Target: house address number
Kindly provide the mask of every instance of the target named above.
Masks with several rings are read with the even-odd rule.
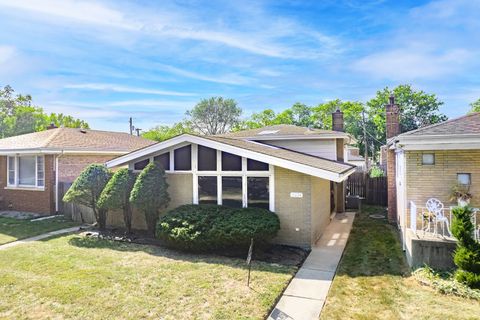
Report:
[[[290,195],[291,198],[303,198],[303,193],[301,192],[291,192]]]

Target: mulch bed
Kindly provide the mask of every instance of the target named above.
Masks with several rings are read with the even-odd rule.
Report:
[[[274,263],[289,266],[301,266],[308,255],[309,251],[298,247],[274,244],[267,247],[258,247],[254,249],[253,259],[269,263]],[[95,237],[101,239],[125,242],[146,245],[150,245],[164,247],[168,248],[163,241],[151,237],[147,232],[140,230],[136,230],[131,234],[126,234],[124,230],[118,229],[111,229],[102,231],[93,229],[83,233],[84,236]],[[246,258],[248,249],[232,249],[227,251],[220,251],[210,252],[213,254],[235,258]]]

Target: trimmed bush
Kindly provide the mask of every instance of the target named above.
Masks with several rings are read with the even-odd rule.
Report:
[[[168,185],[166,181],[165,172],[162,166],[155,162],[151,162],[145,167],[139,175],[134,185],[130,195],[130,202],[141,211],[144,213],[148,230],[153,237],[155,233],[155,227],[159,217],[159,211],[167,206],[170,200],[168,192]]]
[[[170,211],[158,221],[156,234],[158,238],[164,240],[169,245],[181,249],[192,251],[202,251],[219,250],[228,248],[243,247],[249,247],[251,237],[258,243],[263,243],[267,242],[276,236],[280,228],[280,223],[277,215],[267,210],[258,208],[233,208],[215,205],[184,205]]]
[[[454,262],[458,268],[455,274],[456,279],[472,288],[480,288],[480,243],[475,240],[472,235],[474,228],[471,218],[473,213],[472,209],[469,207],[455,207],[452,211],[454,218],[452,224],[452,233],[458,241],[457,244],[457,248],[454,254]]]
[[[98,201],[99,208],[100,207],[107,210],[121,209],[123,213],[123,218],[126,230],[131,234],[132,212],[131,205],[129,200],[131,191],[136,180],[137,175],[126,168],[122,168],[115,172],[114,174],[103,190]]]
[[[111,173],[105,166],[97,164],[92,164],[82,171],[80,175],[75,180],[72,185],[64,196],[62,201],[76,203],[89,207],[93,210],[96,220],[99,225],[100,229],[104,230],[106,226],[107,210],[98,206],[98,200],[101,193],[109,180],[111,176]]]

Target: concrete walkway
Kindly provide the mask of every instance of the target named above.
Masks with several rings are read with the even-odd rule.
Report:
[[[40,240],[54,236],[78,231],[82,228],[85,228],[85,226],[75,226],[77,227],[72,227],[53,231],[43,234],[28,238],[11,242],[6,244],[0,245],[0,251],[3,250],[22,244],[36,241]]]
[[[292,280],[279,301],[270,315],[268,320],[303,320],[318,319],[324,304],[338,265],[341,258],[350,233],[355,213],[346,213],[344,214],[336,215],[314,247],[302,266]]]

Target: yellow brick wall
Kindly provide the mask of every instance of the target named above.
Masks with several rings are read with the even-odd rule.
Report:
[[[480,150],[448,150],[446,151],[434,151],[430,152],[416,151],[406,151],[406,185],[407,201],[414,201],[419,206],[424,206],[428,199],[433,197],[437,198],[447,206],[455,203],[449,201],[451,189],[457,182],[457,173],[470,173],[472,186],[470,190],[473,196],[471,203],[474,206],[480,206]],[[435,153],[435,165],[422,165],[422,153]]]
[[[275,167],[275,213],[279,216],[281,228],[275,241],[278,243],[304,247],[310,247],[313,242],[320,236],[329,221],[330,199],[330,194],[329,181],[317,178],[304,174],[278,167]],[[293,192],[304,194],[302,198],[292,198],[289,194]],[[297,227],[300,231],[295,231]]]
[[[326,227],[330,222],[330,182],[326,180],[315,177],[311,177],[311,243],[315,243],[320,237],[323,233]]]

